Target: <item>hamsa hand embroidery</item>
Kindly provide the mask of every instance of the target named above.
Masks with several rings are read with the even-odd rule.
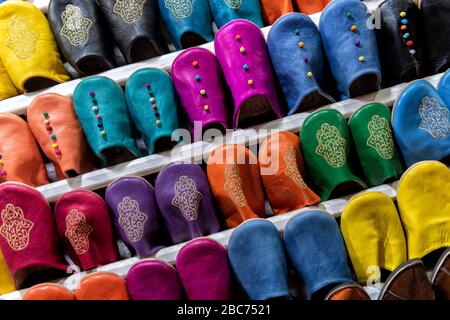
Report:
[[[426,131],[434,138],[438,139],[442,139],[447,138],[450,134],[450,129],[449,110],[441,106],[436,98],[431,98],[427,96],[424,97],[420,106],[419,107],[419,113],[421,120],[419,128]]]
[[[224,189],[229,195],[236,207],[241,208],[246,207],[247,203],[243,190],[242,184],[242,180],[239,174],[239,167],[235,164],[229,164],[226,168],[224,173],[225,177],[225,182]]]
[[[193,9],[193,5],[195,0],[166,0],[165,3],[166,8],[168,8],[176,18],[181,19],[189,17],[192,13]]]
[[[113,8],[113,12],[121,17],[126,23],[130,24],[140,20],[143,14],[143,8],[146,0],[117,0]]]
[[[392,132],[390,128],[389,122],[384,118],[377,115],[374,115],[371,120],[368,124],[368,130],[370,135],[367,141],[367,145],[372,148],[375,149],[380,156],[385,159],[388,160],[392,159],[394,155],[394,144],[392,136]]]
[[[66,217],[66,227],[65,236],[71,244],[76,254],[80,255],[86,253],[89,249],[90,246],[89,241],[89,235],[94,229],[86,223],[86,218],[84,213],[80,212],[76,209],[72,209]]]
[[[317,132],[316,137],[319,144],[316,149],[316,153],[321,156],[326,160],[329,165],[335,168],[340,168],[346,164],[346,141],[340,135],[338,128],[327,123],[323,123],[321,127]]]
[[[119,216],[118,221],[119,224],[126,234],[127,238],[132,242],[138,242],[142,237],[144,232],[144,228],[145,224],[149,217],[144,213],[140,211],[138,202],[135,200],[133,200],[129,197],[125,197],[118,205],[118,212]]]
[[[225,3],[229,8],[234,9],[239,9],[241,7],[242,3],[243,0],[224,0]]]
[[[296,151],[294,147],[290,146],[289,146],[287,150],[284,154],[284,160],[286,165],[285,174],[287,176],[301,189],[303,190],[307,188],[307,186],[302,177],[299,170],[297,162]]]
[[[7,26],[7,38],[6,42],[8,47],[13,50],[14,54],[21,59],[25,59],[31,57],[35,53],[37,42],[39,38],[39,33],[33,30],[28,20],[24,17],[16,15],[10,21]]]
[[[7,204],[1,213],[2,224],[0,227],[0,235],[3,236],[13,250],[18,251],[24,250],[28,245],[30,237],[30,232],[34,225],[32,221],[25,219],[23,211],[20,207],[16,207],[12,204]]]
[[[202,198],[202,193],[198,192],[197,187],[195,181],[191,179],[186,176],[181,176],[174,186],[175,197],[172,200],[172,205],[178,208],[181,212],[185,219],[189,221],[193,221],[198,218],[199,208],[200,202]]]
[[[73,46],[79,46],[85,44],[89,39],[89,32],[93,21],[83,16],[81,8],[77,6],[69,4],[61,14],[61,18],[63,22],[63,25],[60,32],[62,36],[66,37]]]

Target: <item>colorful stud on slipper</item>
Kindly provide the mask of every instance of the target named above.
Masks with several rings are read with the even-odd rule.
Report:
[[[261,14],[261,9],[259,0],[209,0],[210,9],[215,22],[219,29],[230,21],[238,19],[244,19],[250,21],[254,23],[260,28],[264,27]]]
[[[263,186],[260,175],[260,169],[255,154],[244,146],[240,145],[224,145],[214,150],[211,154],[207,163],[207,173],[209,182],[213,193],[220,207],[222,212],[225,216],[228,227],[233,228],[237,226],[246,220],[254,218],[265,218],[265,204]]]
[[[5,40],[0,42],[0,55],[5,67],[15,86],[21,92],[28,92],[40,90],[51,86],[60,83],[70,80],[62,62],[51,30],[48,22],[43,13],[34,5],[26,1],[8,1],[0,5],[0,19],[2,22],[2,27],[0,30],[1,38]]]
[[[15,291],[14,281],[12,278],[7,265],[3,256],[0,249],[0,294],[6,294]]]
[[[306,171],[303,158],[300,147],[300,141],[297,135],[289,132],[280,132],[271,136],[261,145],[258,160],[262,179],[268,199],[273,211],[277,215],[287,213],[308,206],[319,203],[320,199],[308,186],[305,181],[306,177]]]
[[[291,0],[280,0],[276,1],[270,0],[262,0],[260,1],[262,16],[264,21],[266,25],[271,25],[279,18],[284,15],[294,11],[294,9]]]
[[[0,101],[5,99],[19,95],[19,94],[17,90],[7,72],[5,68],[1,59],[0,57]]]
[[[220,231],[220,227],[214,206],[211,192],[206,175],[199,165],[195,164],[181,163],[173,163],[160,171],[155,183],[155,193],[157,202],[172,241],[175,244],[188,241],[198,237],[209,235]]]
[[[44,281],[57,279],[65,275],[68,267],[60,251],[58,235],[53,216],[49,205],[45,198],[36,190],[23,184],[12,182],[0,183],[0,208],[1,212],[0,231],[0,247],[11,275],[18,290]]]
[[[173,86],[171,76],[163,70],[146,68],[135,72],[128,80],[126,86],[126,101],[132,118],[137,128],[141,133],[147,148],[148,153],[151,154],[171,149],[177,142],[171,140],[172,132],[179,128],[178,111],[178,104],[175,90]]]
[[[214,37],[212,27],[212,19],[208,0],[158,0],[160,12],[165,25],[177,50],[185,49],[191,47],[203,44],[204,43],[213,41]]]
[[[224,73],[227,82],[231,90],[235,105],[233,120],[233,128],[246,127],[272,119],[282,117],[282,113],[279,108],[278,99],[275,87],[271,64],[265,40],[262,31],[254,24],[245,20],[235,20],[225,25],[218,33],[214,43],[216,55]]]
[[[126,283],[130,294],[131,300],[182,300],[182,288],[176,269],[171,265],[163,261],[150,259],[144,259],[132,266],[128,272],[126,279]]]
[[[325,300],[330,301],[344,301],[353,300],[357,301],[362,300],[371,300],[371,299],[367,292],[363,288],[362,286],[356,283],[352,282],[347,282],[349,283],[344,283],[332,289],[325,298]]]
[[[341,0],[339,1],[332,1],[323,11],[320,18],[320,31],[325,51],[329,61],[333,75],[336,80],[342,100],[359,96],[379,90],[381,78],[380,65],[376,40],[375,31],[367,26],[370,16],[365,5],[359,0]]]
[[[72,104],[72,99],[56,94],[45,94],[35,98],[27,110],[27,120],[34,135],[46,156],[54,164],[57,177],[60,180],[72,177],[95,170],[95,166],[93,161],[93,157],[82,131],[81,127]]]
[[[450,248],[447,248],[443,253],[437,263],[433,271],[431,279],[432,286],[438,300],[445,300],[447,301],[450,300]]]
[[[179,252],[176,259],[176,266],[183,286],[189,300],[230,300],[232,297],[232,277],[228,259],[227,251],[224,246],[215,240],[204,238],[200,238],[191,241],[182,248]]]
[[[270,30],[267,41],[269,51],[275,71],[279,80],[288,104],[289,114],[300,112],[313,108],[317,108],[335,102],[334,98],[324,91],[327,87],[328,82],[327,66],[325,62],[321,39],[319,31],[311,18],[303,14],[297,13],[291,13],[277,20]]]
[[[125,177],[117,180],[112,183],[106,188],[105,199],[109,209],[113,214],[116,230],[124,242],[135,249],[140,258],[144,258],[153,255],[164,247],[165,243],[163,235],[165,229],[162,222],[155,198],[155,190],[145,179],[138,177]]]
[[[293,2],[296,6],[299,11],[300,12],[309,15],[323,11],[324,9],[332,0],[312,0],[314,1],[308,0],[294,0]]]
[[[390,122],[391,116],[391,111],[385,104],[376,103],[370,103],[362,107],[352,115],[349,121],[349,126],[355,147],[365,176],[365,180],[369,187],[377,186],[382,184],[389,180],[395,180],[399,178],[403,172],[403,167],[401,157],[396,145],[392,131]]]
[[[90,75],[99,73],[114,68],[116,64],[112,39],[108,26],[100,9],[95,1],[71,0],[53,0],[49,2],[48,13],[48,18],[56,40],[63,55],[74,69],[83,75]]]
[[[337,111],[333,109],[326,109],[314,113],[307,117],[301,129],[302,152],[307,166],[308,171],[314,183],[315,191],[318,191],[322,201],[342,195],[347,195],[359,191],[367,187],[358,177],[353,174],[350,162],[351,146],[347,122],[343,116]]]
[[[68,193],[60,197],[57,201],[55,207],[55,218],[59,234],[65,250],[73,261],[83,270],[88,270],[118,261],[118,256],[116,244],[113,235],[112,225],[106,204],[100,196],[90,191],[84,190],[76,190]]]
[[[52,283],[45,283],[39,284],[34,286],[26,291],[22,298],[24,300],[75,300],[75,295],[71,291],[60,285]]]
[[[125,279],[113,273],[101,272],[95,272],[84,277],[80,282],[78,287],[75,291],[76,300],[128,300],[130,299]]]
[[[438,85],[438,93],[439,95],[447,106],[450,106],[450,70],[446,71],[448,72],[445,72],[440,81]]]
[[[21,118],[12,114],[0,113],[0,139],[2,142],[0,146],[0,182],[9,181],[15,181],[24,183],[33,187],[44,185],[49,183],[46,168],[41,153],[34,137],[27,123]]]
[[[103,166],[110,166],[131,160],[141,156],[141,153],[137,146],[131,121],[122,89],[111,79],[97,76],[85,79],[79,83],[74,92],[73,99],[74,107],[89,144]]]
[[[427,80],[416,80],[408,85],[399,96],[395,102],[392,113],[392,125],[397,142],[408,167],[417,162],[427,160],[441,160],[450,155],[450,106],[445,104],[434,87]]]

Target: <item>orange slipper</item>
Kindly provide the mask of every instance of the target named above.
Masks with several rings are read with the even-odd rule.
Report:
[[[22,299],[25,300],[75,300],[75,296],[72,292],[61,285],[50,283],[42,283],[44,284],[39,284],[32,287],[23,295]]]
[[[263,19],[266,25],[271,25],[280,17],[287,13],[294,12],[293,6],[291,0],[276,0],[278,1],[270,0],[260,0],[261,8]]]
[[[78,288],[76,289],[75,294],[76,300],[129,300],[129,295],[125,280],[116,274],[104,272],[95,272],[85,277],[81,280]]]

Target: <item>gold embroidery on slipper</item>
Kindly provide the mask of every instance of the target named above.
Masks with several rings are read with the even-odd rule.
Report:
[[[238,208],[242,208],[246,206],[247,202],[243,191],[242,184],[242,180],[239,175],[239,167],[235,164],[229,164],[226,168],[224,173],[225,177],[225,181],[224,190],[228,193],[231,198],[233,202]]]
[[[367,145],[372,148],[375,149],[380,156],[385,159],[388,160],[392,159],[394,155],[394,144],[392,136],[392,132],[390,128],[389,122],[384,118],[377,115],[373,115],[372,119],[368,124],[368,130],[370,135],[367,141]]]
[[[296,153],[295,147],[289,146],[287,150],[284,154],[284,160],[286,164],[285,175],[287,176],[294,181],[294,182],[299,188],[303,190],[307,189],[307,186],[302,177],[298,168]]]
[[[136,22],[140,20],[143,14],[143,8],[146,0],[116,0],[113,10],[113,12],[121,17],[126,23],[130,24]]]
[[[93,22],[89,19],[83,16],[81,8],[77,6],[69,4],[65,8],[61,15],[61,18],[63,22],[63,25],[60,31],[60,34],[68,39],[71,44],[75,46],[79,46],[85,44],[89,39],[89,32]]]
[[[419,128],[426,131],[434,138],[438,139],[447,138],[450,134],[450,130],[449,109],[442,107],[437,99],[426,96],[424,97],[420,106],[419,107],[419,112],[421,119],[420,123]]]
[[[80,255],[86,253],[89,249],[89,235],[94,229],[86,223],[86,218],[84,214],[76,209],[72,209],[66,217],[66,227],[65,236],[71,244],[76,254]]]
[[[242,4],[242,0],[224,0],[225,3],[229,8],[234,9],[238,9],[240,8]]]
[[[197,187],[195,181],[191,179],[186,176],[181,176],[174,186],[175,197],[172,200],[172,205],[178,208],[181,212],[185,219],[189,221],[193,221],[198,218],[199,208],[200,202],[202,198],[202,194],[197,191]]]
[[[335,168],[340,168],[346,164],[346,140],[341,137],[338,128],[327,123],[321,125],[321,129],[317,131],[316,137],[319,144],[316,149],[316,154],[320,155],[326,160],[329,165]]]
[[[141,240],[144,232],[144,228],[145,224],[148,219],[147,215],[140,211],[138,202],[135,200],[133,200],[129,197],[125,197],[118,205],[117,209],[118,209],[119,218],[118,220],[119,224],[126,234],[127,238],[132,242],[136,242]]]
[[[25,249],[28,246],[30,237],[30,232],[34,225],[32,221],[25,219],[23,211],[20,207],[16,207],[12,204],[7,204],[1,213],[2,224],[0,227],[0,233],[6,240],[11,248],[16,251],[20,251]]]
[[[192,13],[193,9],[193,4],[195,0],[166,0],[165,3],[166,8],[168,8],[176,18],[181,19],[189,17]]]
[[[21,59],[25,59],[31,57],[35,53],[36,49],[37,40],[39,39],[39,33],[33,30],[30,25],[30,24],[26,17],[15,15],[9,22],[7,26],[7,46],[12,49],[16,56]]]

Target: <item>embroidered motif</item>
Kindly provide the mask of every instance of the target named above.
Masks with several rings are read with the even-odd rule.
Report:
[[[72,209],[70,213],[66,217],[66,227],[65,236],[70,242],[76,254],[80,255],[86,253],[89,249],[89,235],[94,229],[86,223],[86,218],[84,214],[76,209]]]
[[[181,212],[186,220],[190,221],[194,221],[198,218],[198,214],[200,202],[202,198],[202,194],[197,191],[197,187],[195,181],[191,179],[186,176],[181,176],[174,186],[175,197],[172,200],[172,205],[178,208]]]
[[[69,4],[65,8],[61,15],[61,18],[63,22],[63,25],[60,31],[61,35],[67,38],[71,44],[75,46],[79,46],[85,44],[89,39],[89,32],[93,22],[89,19],[83,16],[81,8],[77,6]]]
[[[7,26],[7,31],[8,35],[7,42],[7,46],[12,49],[16,56],[21,59],[25,59],[31,57],[35,53],[37,41],[39,38],[39,33],[32,29],[29,22],[25,17],[21,16],[14,16],[10,21]]]
[[[148,218],[147,215],[140,211],[138,202],[126,196],[118,205],[119,220],[118,218],[119,224],[126,234],[127,238],[132,242],[136,242],[142,239],[144,231],[144,226]]]
[[[238,208],[242,208],[246,206],[247,202],[243,191],[242,184],[242,180],[239,174],[239,167],[235,164],[229,164],[226,168],[224,173],[225,177],[225,182],[224,189],[230,196],[233,202]]]
[[[286,164],[285,176],[286,175],[287,176],[294,181],[294,182],[299,188],[303,190],[307,189],[307,186],[302,177],[299,171],[297,163],[296,151],[294,147],[290,146],[289,146],[287,150],[284,154],[284,160]]]
[[[372,148],[375,149],[380,156],[385,159],[388,160],[392,159],[394,155],[394,144],[392,136],[392,132],[390,128],[389,122],[384,118],[377,115],[373,115],[372,119],[368,124],[368,130],[370,135],[367,141],[367,145]]]
[[[242,0],[224,0],[225,3],[229,8],[234,9],[238,9],[240,8],[242,4]]]
[[[426,131],[434,138],[440,139],[447,138],[450,134],[450,129],[449,110],[441,106],[436,98],[431,98],[427,96],[423,98],[422,103],[419,107],[419,112],[421,119],[422,119],[420,123],[419,128]]]
[[[20,251],[25,249],[29,245],[30,232],[34,225],[32,221],[25,219],[23,211],[20,207],[16,207],[12,204],[7,204],[1,213],[2,224],[0,228],[0,235],[4,237],[8,243],[11,248],[16,251]]]
[[[143,8],[146,0],[116,0],[113,10],[113,12],[121,17],[126,23],[130,24],[140,20],[142,16],[143,12]]]
[[[340,135],[338,128],[327,123],[324,123],[318,131],[316,135],[319,144],[316,149],[316,153],[321,156],[326,160],[329,165],[335,168],[339,168],[345,165],[346,161],[346,141]]]
[[[176,18],[181,19],[189,17],[192,13],[193,9],[193,5],[195,0],[166,0],[165,3],[166,8],[168,8]]]

